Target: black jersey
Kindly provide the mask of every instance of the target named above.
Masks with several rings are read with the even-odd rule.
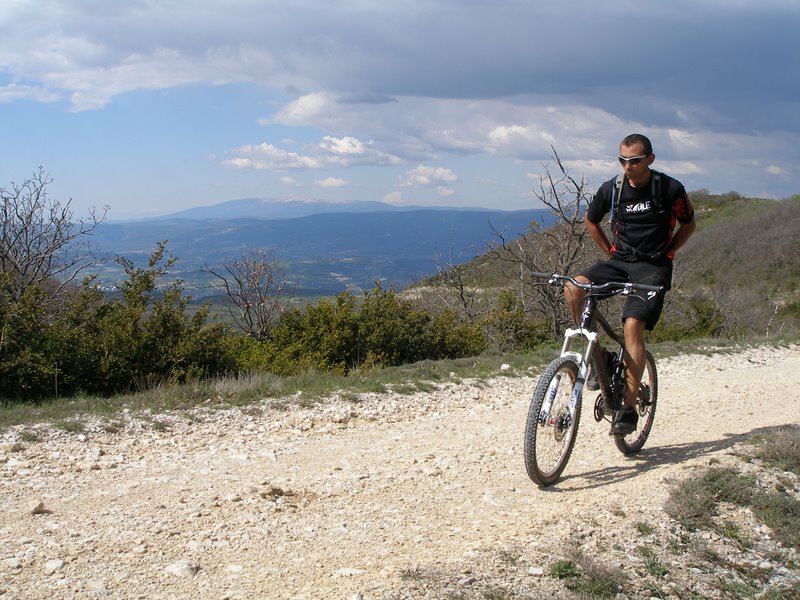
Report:
[[[587,210],[587,220],[597,224],[612,210],[612,191],[615,203],[612,226],[614,238],[611,249],[612,258],[629,262],[640,260],[654,262],[674,258],[674,252],[671,247],[676,220],[683,224],[693,221],[694,212],[683,185],[673,178],[658,172],[659,186],[647,185],[637,188],[632,187],[625,180],[618,195],[616,188],[616,178],[606,182],[598,189]],[[660,198],[652,197],[660,192]]]

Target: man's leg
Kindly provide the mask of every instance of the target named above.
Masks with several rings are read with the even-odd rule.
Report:
[[[646,322],[632,317],[627,317],[624,323],[624,335],[626,346],[626,386],[625,403],[627,407],[635,408],[637,404],[637,399],[639,387],[646,362],[646,350],[644,342],[644,337]]]
[[[579,288],[575,288],[572,284],[568,283],[564,286],[565,303],[576,324],[579,323],[581,314],[583,309],[583,301],[585,296],[585,292]],[[575,280],[582,284],[586,284],[590,282],[586,277],[580,275],[575,277]]]
[[[628,435],[636,430],[638,422],[638,414],[636,410],[638,391],[646,360],[646,352],[644,344],[644,333],[647,323],[633,317],[626,317],[623,328],[626,347],[626,353],[624,358],[626,367],[626,385],[624,403],[624,407],[615,413],[611,429],[612,434]]]

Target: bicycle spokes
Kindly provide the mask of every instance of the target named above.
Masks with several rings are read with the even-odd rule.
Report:
[[[638,397],[640,407],[645,405],[649,405],[651,401],[651,393],[650,386],[646,384],[641,384],[640,387]]]

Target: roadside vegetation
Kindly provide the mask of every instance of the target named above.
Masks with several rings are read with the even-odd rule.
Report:
[[[689,562],[708,593],[725,599],[764,598],[779,600],[800,597],[800,580],[788,578],[775,584],[775,565],[800,568],[796,551],[800,543],[800,427],[793,425],[752,435],[740,444],[737,458],[728,465],[713,466],[674,484],[664,508],[671,521],[665,535],[656,536],[657,524],[637,522],[634,526],[641,542],[636,551],[641,558],[634,570],[614,568],[600,564],[576,548],[572,556],[555,561],[550,568],[551,575],[566,582],[567,588],[591,598],[614,598],[620,592],[629,596],[646,593],[652,598],[706,598],[685,575],[668,578],[670,573],[679,569],[673,556]],[[717,539],[721,542],[712,547],[710,539]],[[768,546],[764,542],[770,540],[777,542]],[[672,587],[664,587],[669,580]]]
[[[48,197],[49,176],[41,170],[25,182],[0,189],[4,219],[0,227],[0,402],[6,415],[20,411],[35,414],[68,407],[112,407],[149,402],[162,407],[190,405],[199,399],[220,398],[222,403],[242,402],[251,397],[276,397],[303,384],[327,388],[375,384],[406,364],[414,373],[437,361],[467,361],[472,371],[501,357],[548,352],[569,322],[560,289],[542,286],[525,274],[534,271],[573,273],[598,258],[581,222],[590,195],[585,181],[573,179],[554,153],[554,165],[547,165],[533,196],[551,212],[555,226],[532,223],[520,236],[494,230],[484,254],[467,263],[436,257],[437,275],[406,290],[384,289],[380,283],[360,295],[348,292],[303,305],[292,302],[294,293],[271,249],[250,249],[230,264],[205,268],[218,279],[225,307],[196,307],[180,281],[169,277],[179,258],[170,255],[166,241],[159,242],[148,258],[115,257],[126,276],[114,294],[99,289],[94,278],[83,275],[96,262],[90,235],[106,213],[75,219],[69,205]],[[800,327],[800,259],[791,247],[800,236],[800,197],[780,202],[743,198],[733,193],[715,197],[702,190],[694,194],[700,229],[680,255],[665,317],[649,340],[665,349],[695,340],[780,342],[797,338]],[[740,239],[758,242],[758,252]],[[229,318],[216,318],[222,308]]]

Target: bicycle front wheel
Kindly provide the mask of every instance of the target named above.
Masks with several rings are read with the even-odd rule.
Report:
[[[658,393],[658,382],[655,361],[649,350],[646,355],[646,362],[639,388],[638,401],[639,428],[631,434],[614,436],[616,446],[623,454],[628,455],[639,452],[643,447],[651,431],[656,410]]]
[[[529,478],[540,486],[548,486],[558,479],[566,466],[573,448],[579,424],[581,404],[579,399],[573,419],[570,414],[569,406],[578,374],[578,366],[571,357],[560,357],[549,364],[537,384],[530,406],[526,423],[524,446],[525,465]]]

